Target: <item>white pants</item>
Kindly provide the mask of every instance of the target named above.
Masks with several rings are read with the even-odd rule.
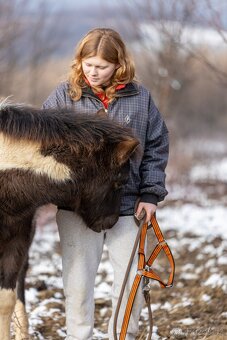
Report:
[[[92,340],[94,321],[94,293],[95,279],[99,264],[101,259],[104,241],[108,249],[110,261],[113,267],[114,273],[114,280],[112,288],[112,300],[113,312],[109,324],[109,339],[113,340],[113,317],[127,266],[138,230],[138,228],[134,220],[133,216],[120,217],[116,225],[111,229],[98,233],[88,229],[79,216],[74,213],[69,211],[59,210],[57,214],[57,222],[59,229],[62,254],[63,270],[63,280],[66,303],[66,314],[67,340]],[[138,323],[141,310],[143,306],[144,300],[141,287],[138,290],[130,320],[126,339],[131,340],[135,339],[138,329]],[[122,302],[122,307],[119,312],[117,333],[120,334],[121,325],[128,296],[137,268],[138,258],[136,254],[131,270],[131,272]]]

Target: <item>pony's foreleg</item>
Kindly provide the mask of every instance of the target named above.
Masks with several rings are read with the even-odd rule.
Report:
[[[15,340],[29,340],[28,327],[28,318],[26,313],[25,306],[19,299],[17,299],[13,315],[13,322],[14,326]]]
[[[16,301],[16,291],[11,289],[0,288],[0,340],[10,340],[10,325],[12,316]]]
[[[17,284],[17,298],[15,307],[13,315],[13,322],[14,326],[15,340],[25,340],[29,339],[28,329],[29,327],[28,323],[28,319],[25,307],[25,280],[26,274],[28,267],[28,258],[27,258],[20,272]]]

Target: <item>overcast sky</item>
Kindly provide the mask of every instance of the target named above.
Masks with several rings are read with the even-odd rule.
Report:
[[[82,0],[78,1],[74,0],[58,0],[60,1],[52,0],[47,0],[51,5],[52,3],[54,7],[62,7],[75,9],[78,8],[78,9],[80,8],[89,6],[90,8],[93,6],[102,8],[103,5],[113,6],[115,1],[113,0]]]

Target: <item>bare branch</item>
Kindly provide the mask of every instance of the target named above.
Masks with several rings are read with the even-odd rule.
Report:
[[[223,25],[221,19],[221,13],[214,8],[210,0],[205,0],[207,5],[207,7],[210,11],[211,15],[210,25],[216,29],[216,30],[219,34],[223,40],[224,43],[227,44],[227,33],[223,31]]]

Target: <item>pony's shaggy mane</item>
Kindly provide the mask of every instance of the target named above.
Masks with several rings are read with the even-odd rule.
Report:
[[[6,105],[7,106],[0,107],[0,132],[13,138],[17,139],[19,138],[30,141],[37,141],[42,142],[43,145],[52,144],[78,143],[79,145],[85,142],[87,146],[99,147],[101,142],[107,137],[109,143],[114,143],[126,140],[133,136],[130,130],[119,125],[119,124],[108,119],[92,115],[84,115],[76,113],[72,110],[65,109],[61,110],[45,109],[37,109],[30,107]]]

